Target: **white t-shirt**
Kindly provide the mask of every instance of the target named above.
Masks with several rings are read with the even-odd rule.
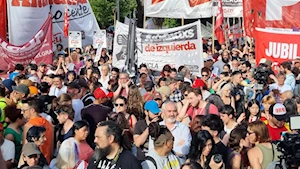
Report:
[[[59,97],[61,94],[66,93],[67,93],[67,86],[63,85],[61,89],[59,89],[55,86],[53,86],[51,87],[49,92],[49,96],[54,96]]]
[[[82,160],[76,168],[77,169],[86,169],[87,168],[87,164],[83,161]],[[54,159],[50,162],[49,168],[52,169],[58,169],[55,165],[57,161],[56,158]]]
[[[290,85],[284,84],[283,86],[279,86],[277,83],[273,83],[275,84],[271,84],[269,87],[270,92],[271,91],[275,89],[278,89],[280,93],[282,93],[289,90],[292,90],[292,87]]]
[[[84,107],[84,106],[83,102],[79,99],[72,99],[72,106],[75,112],[74,120],[72,121],[76,122],[80,120],[82,120],[81,115],[81,111]]]
[[[4,141],[2,145],[1,146],[1,152],[3,156],[4,161],[12,161],[13,163],[15,156],[15,146],[13,142],[9,140],[5,139],[4,140]]]

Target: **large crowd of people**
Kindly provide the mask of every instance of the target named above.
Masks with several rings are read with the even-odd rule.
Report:
[[[17,64],[7,79],[2,79],[0,87],[0,137],[1,151],[7,169],[33,169],[37,168],[48,169],[218,169],[222,168],[231,169],[268,169],[278,158],[280,154],[274,141],[280,140],[285,132],[297,133],[289,128],[289,116],[300,114],[299,77],[300,60],[298,59],[281,63],[279,72],[274,73],[271,69],[271,62],[263,60],[257,65],[255,59],[255,54],[251,48],[246,45],[242,46],[241,50],[224,45],[217,46],[214,52],[210,46],[205,43],[203,56],[204,64],[200,76],[192,73],[184,64],[176,68],[166,64],[160,72],[148,69],[146,64],[138,65],[138,71],[135,77],[131,77],[121,69],[112,66],[112,56],[103,48],[99,61],[95,62],[96,49],[91,46],[87,46],[84,51],[80,49],[70,49],[71,53],[61,45],[57,45],[57,51],[53,52],[53,64],[33,64],[25,65]],[[270,72],[266,78],[257,77],[256,67],[263,67]]]

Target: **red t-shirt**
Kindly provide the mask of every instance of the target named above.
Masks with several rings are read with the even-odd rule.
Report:
[[[79,149],[80,151],[79,156],[80,160],[85,160],[83,161],[89,162],[91,158],[94,153],[94,151],[85,141],[79,144]]]
[[[190,106],[187,111],[188,116],[192,117],[192,119],[197,115],[205,115],[205,111],[206,107],[202,108],[195,108],[191,106]],[[209,106],[209,110],[208,114],[214,114],[219,115],[218,109],[215,105],[211,104]]]
[[[282,139],[281,138],[281,132],[284,132],[289,130],[284,126],[283,126],[280,128],[275,128],[271,127],[268,123],[267,125],[270,136],[272,140],[273,141]]]

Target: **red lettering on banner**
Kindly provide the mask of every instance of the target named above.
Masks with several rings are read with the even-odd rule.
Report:
[[[176,44],[174,43],[170,45],[162,45],[156,44],[155,46],[151,46],[149,43],[145,48],[145,51],[148,52],[164,52],[169,53],[171,51],[189,50],[196,50],[196,46],[195,44],[188,41],[187,43],[183,44]]]
[[[11,6],[15,6],[30,7],[40,7],[38,8],[44,7],[50,4],[52,5],[55,4],[55,5],[66,4],[66,1],[68,5],[87,4],[87,0],[48,0],[22,0],[20,4],[20,0],[12,0],[11,5]]]

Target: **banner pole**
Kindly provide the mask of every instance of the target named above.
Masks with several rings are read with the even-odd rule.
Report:
[[[143,28],[146,29],[146,16],[144,14],[143,24]]]
[[[184,18],[181,18],[181,25],[184,26]]]
[[[215,17],[213,14],[212,19],[212,54],[216,53],[215,52],[215,30],[214,32],[215,28]]]
[[[116,8],[114,11],[114,27],[116,27]]]
[[[239,36],[240,34],[239,39],[239,48],[241,48],[242,42],[241,41],[243,37],[243,24],[240,16],[239,18]]]
[[[229,48],[230,42],[230,38],[229,37],[231,32],[230,29],[230,18],[225,19],[227,20],[227,32],[226,30],[227,34],[227,37],[226,35],[227,39],[227,46],[226,44],[227,47],[227,51]]]

